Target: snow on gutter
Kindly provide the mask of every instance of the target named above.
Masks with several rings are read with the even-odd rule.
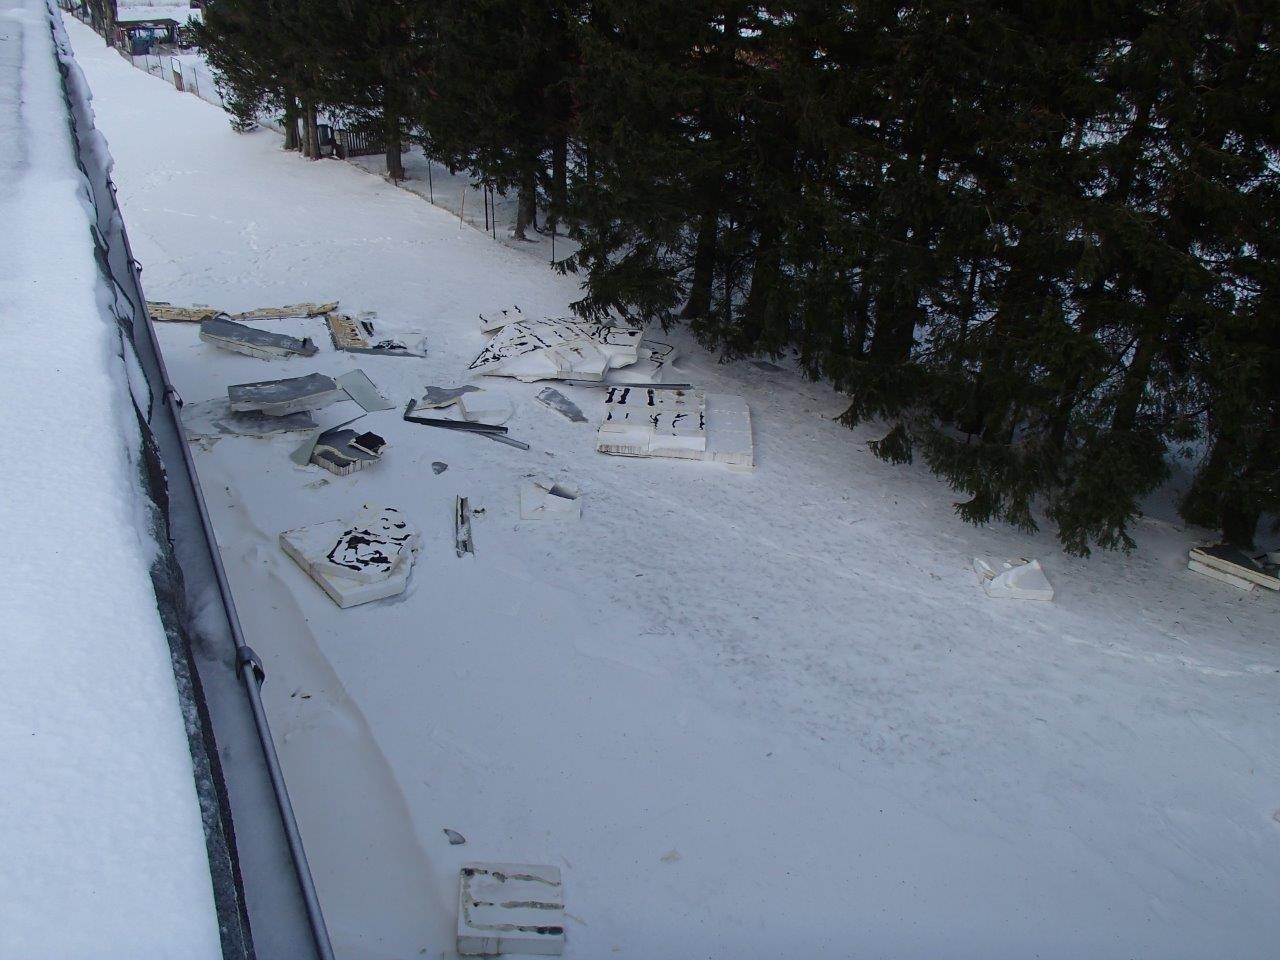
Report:
[[[0,396],[15,441],[6,485],[16,476],[22,494],[0,497],[0,513],[11,543],[30,543],[0,608],[10,631],[10,670],[0,682],[0,748],[14,756],[8,771],[23,787],[0,798],[0,822],[23,830],[1,843],[10,867],[0,885],[0,901],[23,920],[0,929],[0,953],[43,956],[99,954],[330,958],[332,951],[262,705],[263,672],[241,632],[178,416],[179,401],[163,368],[110,177],[111,156],[94,124],[89,92],[54,7],[46,0],[0,0],[0,71],[22,74],[20,85],[0,75],[0,126],[16,159],[0,158],[0,209],[9,232],[0,238],[1,333],[10,357]]]

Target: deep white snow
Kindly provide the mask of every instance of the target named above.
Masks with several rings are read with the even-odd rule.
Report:
[[[0,479],[0,523],[6,546],[0,605],[4,659],[0,680],[0,958],[220,958],[221,954],[208,862],[184,722],[149,570],[155,551],[138,470],[140,436],[130,400],[118,326],[100,307],[106,296],[94,257],[86,183],[75,163],[45,0],[0,3],[0,157],[0,337],[5,353],[0,389],[7,453]]]
[[[342,479],[288,460],[299,438],[223,438],[196,456],[247,636],[266,662],[268,707],[334,942],[342,958],[452,956],[458,867],[469,860],[555,864],[565,879],[568,957],[821,957],[1266,958],[1280,941],[1280,597],[1240,593],[1186,571],[1186,550],[1208,533],[1183,528],[1160,502],[1138,526],[1136,554],[1066,558],[1048,531],[1029,538],[1001,525],[976,530],[954,517],[951,492],[922,468],[883,465],[865,449],[877,427],[849,431],[832,422],[841,398],[787,370],[720,364],[675,333],[684,357],[674,375],[751,403],[758,469],[747,475],[696,462],[606,457],[594,452],[600,392],[562,386],[590,420],[575,424],[533,400],[539,387],[490,378],[479,385],[516,403],[509,430],[531,451],[402,422],[394,409],[360,421],[390,441],[380,465]],[[563,314],[577,289],[536,255],[497,243],[416,197],[338,161],[309,162],[281,151],[275,133],[234,134],[219,110],[133,69],[77,23],[70,25],[114,154],[124,209],[150,298],[242,308],[338,298],[347,310],[376,310],[385,329],[427,333],[430,356],[420,360],[334,354],[269,363],[214,350],[188,325],[164,324],[160,334],[181,393],[191,403],[223,395],[229,383],[361,368],[400,405],[429,385],[456,385],[483,344],[475,315],[515,302],[530,316]],[[405,596],[341,611],[278,548],[279,531],[354,513],[365,502],[401,508],[424,534]],[[975,556],[1040,557],[1057,594],[1052,604],[990,600],[976,581],[971,561]],[[581,521],[520,521],[518,487],[531,474],[580,487]],[[474,520],[475,558],[454,556],[451,508],[458,493],[486,511]],[[322,321],[272,321],[280,331],[325,340]],[[451,847],[444,827],[468,838]]]

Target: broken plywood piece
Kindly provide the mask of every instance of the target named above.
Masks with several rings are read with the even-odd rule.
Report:
[[[643,331],[638,328],[567,319],[526,319],[504,326],[467,368],[477,374],[512,377],[526,381],[545,379],[572,379],[602,380],[608,370],[628,366],[636,362]]]
[[[556,520],[579,519],[581,515],[581,495],[578,486],[569,483],[558,482],[549,478],[537,477],[522,482],[519,487],[520,517],[529,520]]]
[[[338,476],[345,476],[363,469],[381,459],[381,454],[386,445],[385,440],[372,432],[362,433],[349,428],[340,428],[319,434],[310,453],[310,462]]]
[[[205,306],[179,307],[166,302],[157,302],[147,301],[147,307],[151,320],[165,322],[187,322],[198,323],[221,316],[226,316],[223,312],[215,308]]]
[[[364,318],[356,319],[340,314],[329,314],[325,318],[335,350],[346,352],[379,356],[418,357],[425,356],[425,337],[410,342],[399,338],[378,337],[375,333],[372,321]]]
[[[311,412],[303,411],[282,416],[271,416],[258,411],[237,412],[232,410],[228,399],[215,398],[207,401],[184,405],[181,409],[183,426],[189,440],[212,438],[230,435],[256,437],[267,437],[289,432],[315,430],[316,422]]]
[[[365,505],[351,521],[335,520],[283,532],[279,539],[282,548],[342,609],[396,595],[406,588],[411,568],[420,549],[420,534],[397,509]]]
[[[524,320],[525,316],[517,304],[511,306],[482,313],[478,315],[480,329],[483,334],[493,334],[510,324]]]
[[[575,403],[559,391],[549,386],[539,391],[535,398],[539,402],[562,415],[573,422],[587,422],[587,418]]]
[[[525,864],[467,863],[460,870],[457,952],[464,956],[509,954],[562,955],[564,947],[564,898],[560,871],[557,867]]]
[[[279,359],[297,355],[306,357],[313,356],[318,350],[311,338],[299,338],[258,329],[220,317],[201,322],[199,335],[201,340],[221,349],[265,360]]]
[[[308,318],[328,314],[338,309],[338,301],[320,304],[308,302],[276,307],[259,308],[231,315],[233,320],[275,319],[296,318]]]
[[[1205,567],[1244,581],[1274,590],[1280,590],[1280,579],[1266,571],[1261,564],[1237,548],[1222,543],[1193,548],[1189,553],[1189,565],[1193,562]],[[1197,570],[1196,566],[1189,569]]]
[[[1054,591],[1045,574],[1039,560],[1022,558],[1007,560],[989,557],[974,557],[973,567],[985,592],[992,598],[1000,598],[1053,601]]]
[[[335,349],[341,351],[352,351],[369,348],[370,344],[367,333],[357,321],[346,315],[330,314],[326,316],[326,323]]]
[[[332,378],[318,373],[301,377],[232,385],[227,388],[231,408],[235,411],[257,410],[273,416],[281,416],[303,410],[315,410],[348,397]]]
[[[367,412],[373,412],[392,409],[395,405],[383,395],[362,369],[355,369],[336,378],[336,382],[350,398],[360,405]]]

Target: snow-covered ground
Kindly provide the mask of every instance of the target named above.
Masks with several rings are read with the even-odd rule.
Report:
[[[218,925],[191,758],[168,647],[149,573],[157,548],[149,536],[149,508],[139,479],[140,436],[130,397],[118,326],[102,305],[110,302],[94,256],[85,179],[76,165],[45,0],[0,0],[0,221],[0,336],[6,352],[0,394],[10,452],[0,484],[0,524],[8,544],[0,608],[6,666],[0,673],[0,857],[0,957],[221,957]]]
[[[343,479],[289,462],[296,439],[223,438],[196,458],[248,638],[266,662],[268,707],[330,928],[341,958],[452,956],[458,865],[469,859],[557,864],[565,875],[569,957],[820,957],[1265,958],[1280,940],[1280,646],[1280,597],[1239,593],[1186,571],[1186,549],[1206,533],[1182,528],[1160,504],[1137,526],[1138,553],[1069,559],[1048,532],[1029,538],[1003,526],[974,529],[954,517],[950,491],[923,469],[883,465],[865,449],[876,428],[848,431],[829,420],[842,404],[828,388],[748,363],[721,365],[678,333],[680,378],[749,399],[760,466],[750,475],[692,462],[616,459],[594,453],[594,423],[573,424],[533,401],[538,387],[491,379],[481,385],[516,402],[510,435],[530,442],[530,452],[403,422],[395,409],[361,421],[391,441],[381,465]],[[506,247],[402,190],[336,161],[304,162],[266,131],[238,137],[217,109],[133,69],[74,22],[71,27],[117,162],[116,178],[149,297],[235,309],[334,297],[391,328],[426,332],[431,354],[422,361],[334,354],[320,321],[279,323],[322,344],[314,359],[269,363],[215,351],[184,324],[161,329],[170,367],[188,403],[222,395],[229,383],[361,367],[400,404],[429,384],[457,384],[482,344],[474,314],[513,301],[530,313],[560,314],[577,295],[574,279],[554,276],[540,255]],[[404,597],[340,612],[279,550],[279,531],[350,514],[365,502],[398,506],[424,531],[425,547]],[[1053,604],[989,601],[973,580],[973,555],[1040,556],[1059,593]],[[580,522],[544,526],[518,520],[516,482],[535,471],[574,481],[585,491]],[[451,511],[457,493],[481,508],[474,559],[454,557]],[[600,394],[563,387],[593,418]],[[459,830],[469,842],[450,847],[441,828]]]

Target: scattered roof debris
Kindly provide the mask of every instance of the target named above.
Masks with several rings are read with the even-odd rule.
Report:
[[[455,502],[455,547],[456,553],[459,558],[469,554],[474,556],[474,544],[471,526],[471,509],[467,498],[459,496]]]
[[[1005,560],[989,557],[974,557],[973,567],[985,592],[992,598],[1004,598],[1049,601],[1054,599],[1054,591],[1046,576],[1038,559],[1028,560],[1024,558]]]
[[[205,305],[182,307],[161,301],[147,301],[147,309],[154,321],[198,323],[220,317],[235,320],[255,320],[266,319],[303,318],[323,315],[337,309],[339,302],[321,304],[305,303],[279,307],[262,308],[233,314]]]
[[[224,315],[222,311],[208,306],[180,307],[172,305],[166,302],[157,302],[147,301],[147,308],[152,320],[163,322],[189,322],[198,323]]]
[[[227,399],[215,398],[210,400],[185,405],[181,408],[183,424],[188,439],[216,438],[227,435],[266,437],[294,431],[314,430],[317,424],[310,411],[302,411],[282,416],[271,416],[258,411],[235,412]]]
[[[587,418],[575,403],[559,391],[550,387],[545,387],[539,391],[535,398],[542,404],[566,417],[573,422],[587,422]]]
[[[312,455],[321,436],[332,431],[345,427],[365,417],[364,409],[352,400],[341,400],[320,412],[311,414],[315,427],[289,458],[300,467],[312,463]]]
[[[467,369],[480,374],[512,377],[526,381],[573,378],[600,381],[608,370],[636,364],[643,333],[639,328],[573,320],[544,318],[523,320],[503,326]]]
[[[537,477],[522,482],[519,487],[520,517],[529,520],[553,520],[576,519],[581,518],[581,496],[579,488],[572,484],[541,477]]]
[[[319,304],[307,302],[278,307],[260,308],[230,315],[233,320],[304,318],[316,317],[330,313],[338,308],[338,301]]]
[[[560,871],[557,867],[525,864],[467,863],[460,870],[457,952],[463,956],[512,954],[562,955],[564,947],[564,898]]]
[[[514,413],[514,407],[509,399],[484,391],[458,397],[457,406],[462,418],[471,422],[500,425],[509,420]]]
[[[485,334],[493,334],[510,324],[524,320],[525,316],[517,304],[512,306],[479,314],[480,331]]]
[[[600,452],[618,455],[644,457],[665,457],[715,461],[734,467],[750,468],[754,466],[754,452],[749,409],[742,397],[681,390],[660,391],[655,388],[610,387],[605,399],[605,414],[597,435],[597,448]]]
[[[411,399],[406,407],[403,417],[406,421],[439,428],[479,434],[500,442],[526,450],[530,449],[528,444],[506,436],[507,428],[500,425],[444,418],[429,417],[416,413],[418,401]]]
[[[200,339],[222,349],[264,360],[273,360],[297,355],[306,357],[313,356],[318,350],[311,338],[299,338],[257,329],[222,317],[216,317],[200,322]]]
[[[466,843],[466,838],[460,833],[449,828],[443,828],[443,831],[451,845],[462,845]]]
[[[360,405],[366,412],[375,412],[394,408],[395,404],[383,395],[362,369],[355,369],[337,377],[336,382],[350,398]]]
[[[411,344],[398,338],[377,338],[372,320],[363,318],[353,319],[346,315],[332,313],[326,316],[326,321],[335,349],[346,352],[385,356],[418,357],[425,356],[425,338],[420,338]]]
[[[434,474],[439,475],[448,470],[448,463],[441,461],[433,461],[431,465]]]
[[[1223,543],[1193,548],[1189,553],[1188,568],[1203,575],[1232,585],[1246,591],[1251,591],[1260,586],[1280,591],[1280,578],[1275,571],[1269,572],[1265,566],[1235,547]]]
[[[442,387],[431,385],[426,386],[421,400],[417,401],[417,406],[421,408],[444,408],[455,404],[460,397],[467,393],[478,392],[481,388],[469,384],[458,387]]]
[[[281,416],[302,410],[314,410],[346,398],[346,394],[331,377],[317,373],[300,377],[232,385],[227,388],[231,408],[235,411],[259,410],[273,416]]]
[[[282,548],[342,609],[399,594],[406,588],[411,568],[420,549],[420,533],[395,508],[364,505],[352,521],[335,520],[282,532],[279,539]]]
[[[381,459],[381,454],[387,443],[380,435],[369,432],[363,433],[347,428],[341,428],[320,434],[311,451],[310,462],[342,477],[363,469]]]

